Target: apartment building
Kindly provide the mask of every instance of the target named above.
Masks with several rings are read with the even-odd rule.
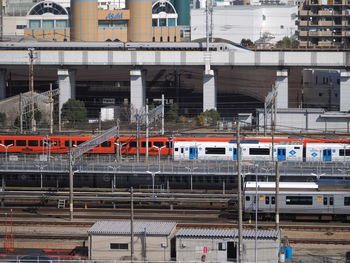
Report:
[[[299,17],[297,34],[299,38],[300,47],[309,48],[349,48],[350,32],[350,0],[306,0],[299,6]]]

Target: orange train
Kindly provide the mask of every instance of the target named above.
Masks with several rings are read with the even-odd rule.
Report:
[[[71,140],[73,146],[78,145],[92,138],[91,136],[44,136],[32,135],[0,135],[0,152],[19,153],[41,153],[45,152],[58,153],[67,153],[69,149],[69,143]],[[149,155],[156,155],[160,152],[161,155],[172,155],[173,142],[177,141],[216,142],[235,142],[235,138],[231,138],[181,137],[151,137],[148,142],[149,146]],[[105,154],[115,154],[119,146],[122,150],[122,154],[128,154],[133,155],[137,153],[137,146],[136,137],[121,137],[117,138],[112,138],[89,151],[88,153]],[[303,143],[304,145],[308,143],[350,143],[350,139],[301,139],[275,138],[275,143]],[[242,143],[249,141],[258,143],[261,142],[271,142],[271,138],[252,138],[241,138]],[[144,137],[139,139],[139,154],[146,154],[146,140]]]

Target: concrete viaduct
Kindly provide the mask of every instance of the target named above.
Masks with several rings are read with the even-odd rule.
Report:
[[[329,68],[339,70],[341,79],[340,86],[340,111],[350,111],[350,72],[348,68],[350,61],[350,53],[345,52],[309,51],[258,51],[254,52],[244,51],[212,52],[208,53],[199,51],[84,51],[74,50],[70,51],[54,50],[41,51],[35,51],[34,67],[51,68],[57,73],[56,80],[60,89],[60,106],[70,98],[75,98],[75,81],[77,72],[82,68],[87,69],[97,67],[104,69],[115,67],[127,69],[130,86],[130,103],[134,109],[143,109],[145,102],[145,82],[148,70],[156,68],[160,69],[167,68],[193,68],[202,71],[203,111],[217,107],[217,100],[218,76],[223,69],[233,69],[256,70],[267,68],[275,73],[271,75],[272,82],[274,82],[278,90],[277,103],[277,108],[289,108],[289,90],[288,79],[293,68]],[[21,69],[25,75],[29,64],[28,51],[7,51],[0,51],[0,99],[6,98],[6,73],[12,69]],[[212,71],[205,71],[204,68],[209,56]],[[260,100],[265,96],[265,93]]]

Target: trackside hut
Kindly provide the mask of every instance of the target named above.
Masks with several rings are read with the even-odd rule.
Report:
[[[237,229],[180,229],[176,234],[176,261],[201,261],[205,260],[207,262],[223,262],[232,261],[236,262],[238,253],[238,239],[239,237]],[[280,231],[272,230],[257,230],[257,252],[259,263],[271,263],[278,262],[278,255],[280,243]],[[255,256],[255,230],[243,230],[243,256],[244,262],[254,262]]]
[[[130,259],[131,253],[131,238],[130,221],[101,221],[97,222],[88,230],[89,246],[89,259],[94,260],[125,260]],[[163,260],[165,261],[169,261],[171,257],[171,248],[170,241],[174,234],[176,226],[176,223],[172,222],[150,221],[134,221],[133,227],[134,231],[134,260],[155,261]]]

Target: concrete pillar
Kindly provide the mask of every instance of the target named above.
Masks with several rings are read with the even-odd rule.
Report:
[[[346,112],[350,111],[350,71],[344,70],[340,70],[340,92],[339,96],[340,100],[340,111]]]
[[[7,73],[6,69],[0,69],[0,100],[1,100],[6,98],[6,73]]]
[[[213,109],[217,110],[216,91],[215,74],[213,70],[208,70],[204,72],[203,81],[203,113],[207,110]]]
[[[131,120],[135,120],[134,114],[135,115],[137,109],[139,113],[140,112],[143,111],[145,106],[145,102],[146,80],[146,72],[142,70],[138,69],[134,70],[130,70],[130,93],[131,115]]]
[[[64,69],[58,69],[57,73],[58,75],[58,84],[60,92],[59,95],[59,107],[60,111],[61,111],[63,104],[67,102],[70,98],[75,99],[75,72],[74,70]]]
[[[277,89],[277,97],[276,101],[277,109],[280,108],[288,108],[288,69],[283,69],[277,71],[275,84]]]

